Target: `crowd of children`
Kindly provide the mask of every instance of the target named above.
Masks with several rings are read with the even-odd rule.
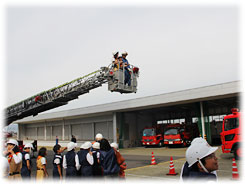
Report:
[[[52,178],[62,180],[63,178],[68,179],[75,179],[80,177],[93,178],[105,177],[108,178],[125,178],[125,173],[124,171],[126,168],[125,160],[119,152],[117,143],[110,144],[107,139],[103,138],[102,134],[97,134],[93,143],[89,142],[86,142],[81,145],[80,150],[76,153],[75,148],[77,147],[77,143],[73,142],[69,142],[66,147],[62,148],[60,144],[55,144],[53,148],[54,156],[52,161],[53,169]],[[18,143],[15,139],[10,139],[7,143],[7,149],[4,153],[8,161],[8,165],[5,167],[6,171],[3,177],[10,179],[31,179],[31,174],[33,166],[30,155],[33,148],[32,144],[29,143],[25,145],[22,154],[18,147]],[[36,180],[42,180],[49,177],[47,170],[47,164],[52,164],[47,162],[46,155],[47,157],[47,149],[43,147],[39,149],[38,156],[36,160],[36,169],[37,167],[36,176]],[[66,149],[67,151],[63,156],[62,154]],[[63,168],[65,171],[65,176],[63,175]]]

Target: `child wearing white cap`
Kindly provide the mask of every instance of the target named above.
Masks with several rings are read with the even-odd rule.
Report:
[[[94,163],[92,167],[93,169],[93,176],[98,177],[98,176],[102,176],[102,169],[100,161],[101,159],[100,148],[100,144],[99,142],[95,142],[92,146],[93,150],[93,153]]]
[[[63,157],[63,168],[66,169],[66,178],[73,178],[77,176],[77,170],[79,170],[79,163],[78,156],[75,152],[75,148],[77,145],[77,143],[71,142],[70,141],[67,145],[67,151],[68,151]]]
[[[21,174],[22,178],[30,178],[31,176],[31,164],[32,166],[31,161],[30,155],[32,148],[33,150],[33,145],[31,143],[27,143],[24,147],[24,150],[22,154],[22,163]]]
[[[7,143],[7,153],[8,153],[7,157],[9,164],[9,179],[21,179],[21,173],[20,175],[22,164],[22,155],[18,147],[18,142],[16,140],[12,139],[9,139]]]
[[[85,143],[81,145],[80,150],[77,154],[79,159],[79,166],[81,167],[80,174],[82,176],[83,176],[87,177],[92,176],[92,166],[94,163],[94,161],[91,150],[90,150],[92,146],[91,142],[85,142]]]

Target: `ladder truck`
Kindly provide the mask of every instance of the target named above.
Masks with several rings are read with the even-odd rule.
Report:
[[[129,87],[125,82],[125,71],[126,69],[123,65],[122,69],[115,70],[110,64],[108,67],[101,67],[100,69],[89,74],[66,83],[35,95],[15,104],[10,106],[5,109],[5,124],[8,125],[17,120],[30,116],[35,116],[39,113],[61,106],[68,104],[69,101],[76,99],[81,95],[88,93],[91,90],[100,87],[103,83],[108,83],[108,90],[112,92],[127,93],[137,93],[137,79],[139,76],[139,68],[130,64],[130,70],[131,84]]]

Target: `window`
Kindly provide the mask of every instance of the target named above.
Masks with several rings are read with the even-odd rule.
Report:
[[[178,129],[169,129],[165,131],[165,135],[177,135],[178,133]]]
[[[239,118],[229,118],[231,119],[227,119],[225,120],[224,129],[226,131],[231,130],[239,127]]]
[[[143,136],[155,136],[155,130],[153,129],[145,129],[143,132]]]

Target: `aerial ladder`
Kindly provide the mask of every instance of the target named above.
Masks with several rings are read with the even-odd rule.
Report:
[[[125,82],[125,72],[126,68],[124,66],[120,69],[115,69],[110,65],[107,67],[101,67],[100,69],[89,74],[66,83],[35,95],[15,104],[10,106],[5,109],[5,124],[8,125],[17,120],[30,116],[35,116],[39,113],[61,106],[68,104],[69,101],[76,99],[81,95],[88,93],[91,90],[100,87],[103,83],[108,83],[108,90],[112,92],[127,93],[137,93],[137,79],[139,76],[139,68],[130,64],[130,72],[131,84],[129,87]]]

